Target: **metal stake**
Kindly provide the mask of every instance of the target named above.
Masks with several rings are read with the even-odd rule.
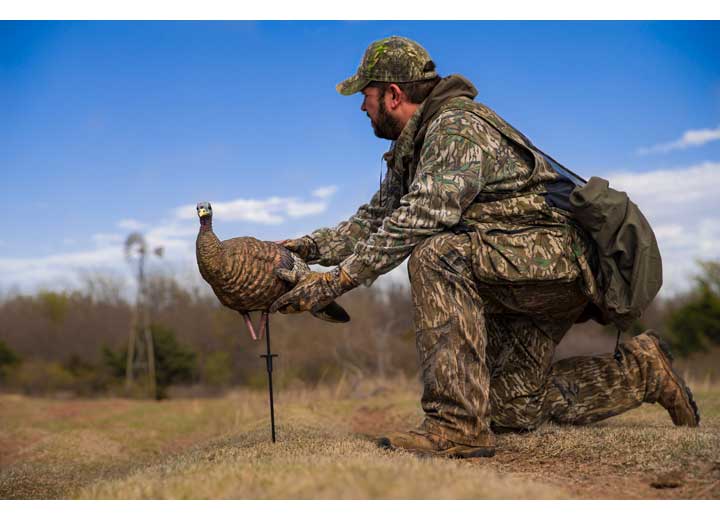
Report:
[[[259,356],[266,359],[266,365],[268,374],[269,390],[270,406],[271,422],[272,442],[275,443],[276,441],[275,427],[274,410],[273,387],[272,384],[272,364],[273,366],[272,358],[279,356],[276,354],[271,354],[270,345],[270,331],[269,316],[267,316],[265,327],[266,341],[266,354]]]

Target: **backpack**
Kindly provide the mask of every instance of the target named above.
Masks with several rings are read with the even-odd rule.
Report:
[[[636,204],[632,202],[626,193],[610,188],[608,180],[593,176],[587,181],[558,163],[542,151],[535,149],[538,153],[542,154],[554,171],[562,177],[559,181],[547,184],[546,200],[549,205],[558,207],[570,213],[572,217],[591,237],[596,245],[599,263],[598,284],[601,289],[601,295],[589,315],[584,315],[583,319],[592,318],[603,324],[613,323],[619,330],[627,330],[649,305],[662,287],[662,260],[655,235],[649,223]]]
[[[658,292],[662,284],[662,261],[654,232],[637,205],[630,200],[626,193],[610,188],[608,181],[597,177],[593,177],[584,184],[574,188],[569,197],[570,211],[574,218],[591,236],[597,247],[599,262],[599,284],[602,289],[602,295],[598,307],[601,315],[598,321],[606,323],[612,322],[621,330],[627,330],[635,319],[639,318]]]

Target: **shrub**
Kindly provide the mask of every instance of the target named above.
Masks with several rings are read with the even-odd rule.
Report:
[[[197,357],[195,352],[190,348],[180,343],[171,329],[158,325],[152,325],[151,330],[155,359],[156,385],[156,399],[162,399],[166,397],[166,391],[169,386],[174,384],[191,383],[197,374]],[[127,347],[116,352],[105,345],[102,350],[103,363],[113,377],[117,379],[124,379],[126,374]]]
[[[202,371],[202,381],[209,386],[222,387],[227,387],[231,382],[233,373],[232,366],[232,360],[230,354],[225,351],[216,351],[209,354],[205,360]]]
[[[197,356],[189,347],[180,344],[172,330],[158,325],[153,325],[151,329],[155,353],[156,382],[157,392],[156,399],[165,398],[165,391],[170,384],[187,383],[192,382],[197,370]]]
[[[76,394],[88,396],[105,392],[112,382],[112,376],[106,368],[101,365],[96,365],[88,362],[77,355],[73,354],[63,363],[63,367],[73,378],[72,388]]]
[[[70,307],[70,298],[67,294],[48,291],[42,291],[36,296],[42,312],[52,323],[59,324],[64,320]]]
[[[672,311],[669,316],[668,327],[673,344],[673,348],[681,355],[686,355],[698,351],[706,351],[711,347],[720,345],[720,262],[701,262],[702,273],[696,280],[697,284],[695,289],[686,302]]]
[[[7,346],[6,342],[0,340],[0,367],[11,366],[15,365],[20,363],[20,357],[11,349]]]
[[[8,383],[10,387],[29,394],[37,394],[41,395],[54,393],[62,391],[72,391],[75,380],[72,374],[63,367],[60,363],[37,360],[29,360],[24,362],[9,374]]]
[[[21,359],[14,351],[10,349],[4,341],[0,340],[0,382],[4,381],[7,377],[8,373],[15,367],[16,367],[21,363]]]

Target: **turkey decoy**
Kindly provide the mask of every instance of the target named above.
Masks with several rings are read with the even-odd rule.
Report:
[[[212,230],[212,208],[209,202],[201,202],[196,205],[200,223],[200,228],[196,242],[196,256],[199,269],[203,278],[211,287],[222,304],[239,312],[243,317],[253,339],[262,338],[267,320],[267,310],[274,301],[292,288],[291,284],[277,277],[273,271],[277,268],[304,270],[309,271],[309,267],[296,255],[277,243],[258,240],[252,237],[241,237],[220,241]],[[312,314],[318,318],[332,322],[348,322],[350,318],[346,311],[339,305],[334,302]],[[261,311],[260,333],[256,334],[249,316],[250,311]]]

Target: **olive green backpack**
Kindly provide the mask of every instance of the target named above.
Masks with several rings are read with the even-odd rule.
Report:
[[[607,180],[593,177],[586,184],[576,187],[570,194],[571,213],[580,225],[590,234],[597,245],[599,261],[599,280],[603,295],[599,308],[604,322],[613,322],[620,330],[626,330],[651,302],[658,292],[662,284],[662,263],[657,241],[649,223],[639,209],[625,193],[610,188]]]

